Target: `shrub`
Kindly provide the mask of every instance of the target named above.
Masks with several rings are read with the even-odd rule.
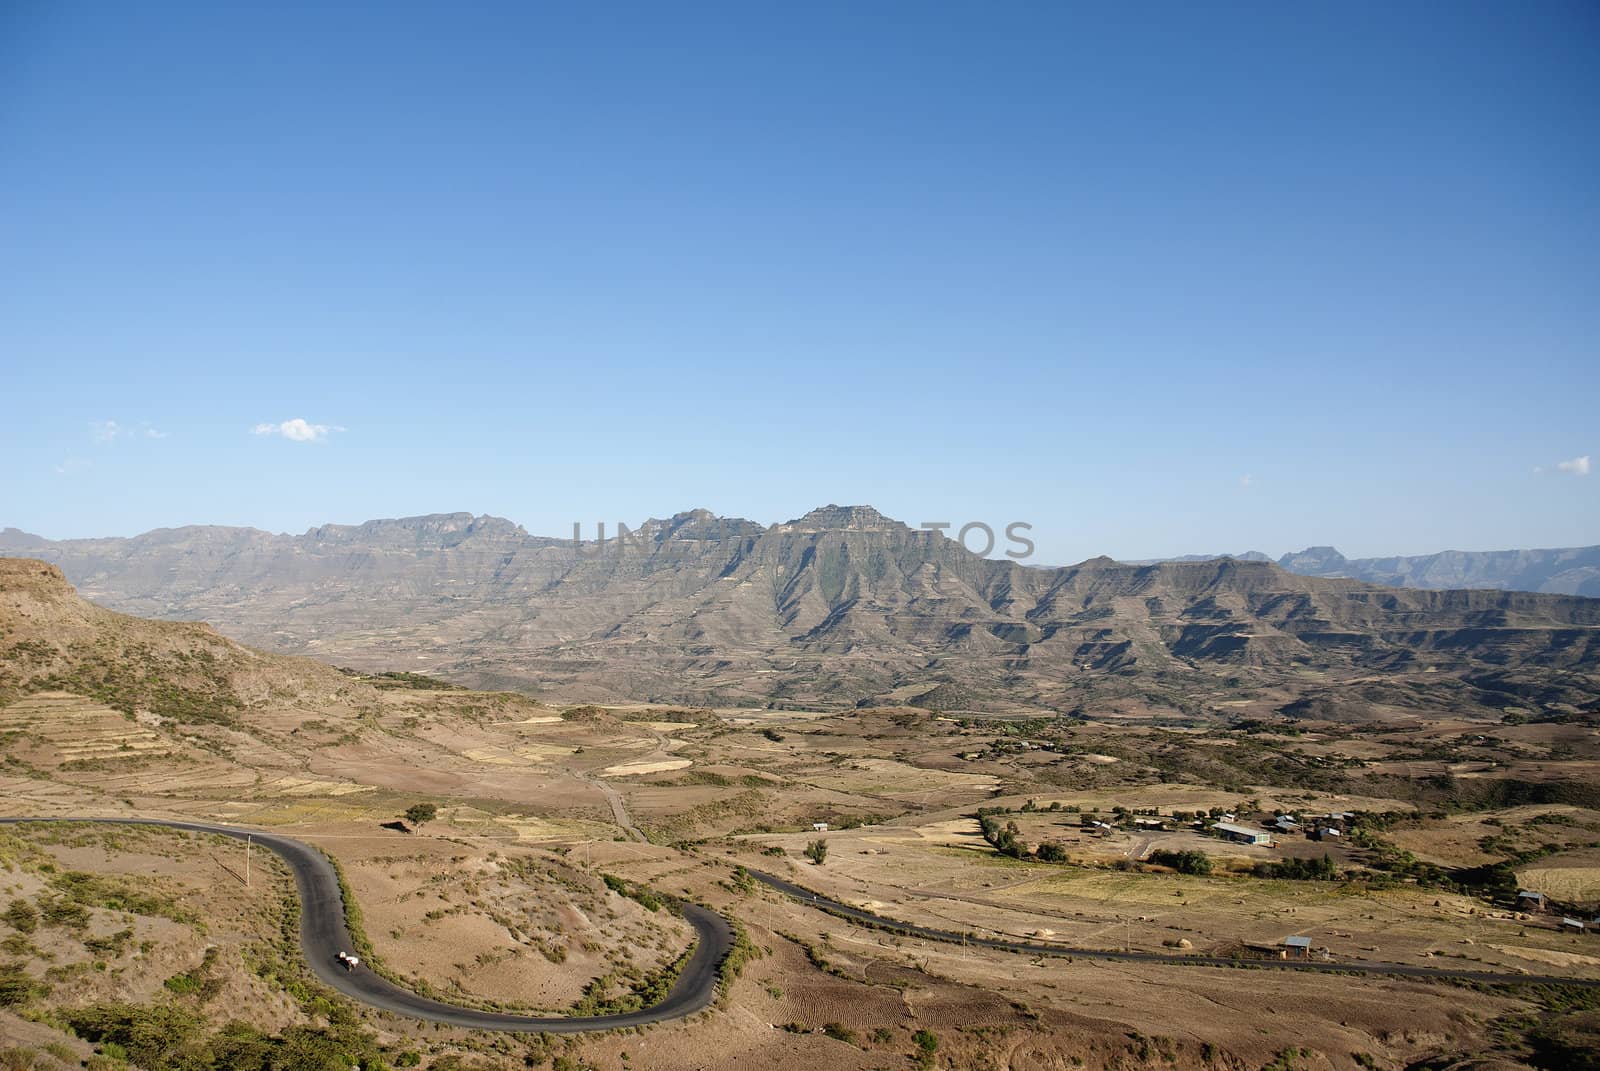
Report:
[[[804,850],[804,855],[816,865],[823,865],[827,856],[828,848],[826,839],[818,839],[809,843]]]
[[[28,976],[20,963],[0,966],[0,1007],[11,1007],[25,1003],[37,996],[42,996],[49,992],[49,986]]]
[[[20,899],[13,899],[1,917],[8,924],[19,933],[30,934],[36,930],[38,923],[38,913],[27,901]]]
[[[90,917],[87,908],[71,899],[53,896],[42,901],[40,914],[45,925],[75,930],[81,930],[87,927]]]

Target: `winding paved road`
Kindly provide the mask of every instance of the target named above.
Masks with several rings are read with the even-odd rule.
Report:
[[[328,858],[313,846],[286,836],[207,823],[127,818],[44,818],[4,817],[0,824],[43,823],[84,823],[157,826],[253,841],[281,856],[293,872],[301,901],[300,925],[303,954],[316,976],[335,990],[372,1007],[404,1016],[471,1029],[568,1034],[647,1025],[685,1017],[709,1007],[715,999],[719,967],[735,941],[732,928],[720,914],[695,904],[683,904],[682,912],[699,937],[694,953],[665,1001],[635,1012],[589,1017],[539,1017],[470,1009],[429,999],[391,983],[363,965],[349,972],[337,963],[337,952],[356,953],[348,931],[337,873]],[[804,904],[866,926],[924,939],[1025,954],[1151,964],[1372,974],[1431,979],[1454,979],[1503,984],[1550,984],[1600,987],[1600,979],[1498,972],[1365,961],[1239,961],[1222,957],[1082,948],[967,935],[899,921],[852,906],[771,874],[747,868],[752,878]]]
[[[751,877],[798,901],[859,924],[924,939],[1026,954],[1125,962],[1214,967],[1254,967],[1284,970],[1385,975],[1435,979],[1456,979],[1502,984],[1557,984],[1591,988],[1600,987],[1600,978],[1590,978],[1484,971],[1463,968],[1435,967],[1368,961],[1237,960],[1225,957],[1082,948],[967,935],[898,921],[844,903],[777,876],[746,867]]]
[[[709,1007],[715,999],[719,968],[734,942],[733,932],[727,921],[715,912],[695,904],[683,904],[683,915],[697,933],[696,949],[665,1000],[635,1012],[588,1017],[540,1017],[476,1010],[432,1000],[400,987],[362,965],[349,972],[337,963],[336,954],[356,952],[348,931],[337,873],[327,857],[313,846],[285,836],[206,823],[122,818],[0,818],[0,824],[43,822],[93,823],[158,826],[253,841],[280,856],[293,872],[301,901],[300,934],[305,959],[319,979],[344,995],[378,1009],[405,1016],[471,1029],[566,1034],[641,1026],[685,1017]]]

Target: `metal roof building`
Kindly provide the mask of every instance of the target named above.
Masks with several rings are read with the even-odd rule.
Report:
[[[1232,840],[1250,844],[1265,844],[1270,843],[1271,835],[1268,831],[1238,824],[1229,822],[1218,822],[1210,828]]]

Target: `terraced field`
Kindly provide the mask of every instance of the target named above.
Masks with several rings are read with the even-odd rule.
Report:
[[[181,745],[144,724],[90,699],[64,692],[43,692],[26,696],[0,709],[0,734],[12,735],[14,753],[26,753],[33,764],[56,767],[95,760],[178,755],[183,749]]]

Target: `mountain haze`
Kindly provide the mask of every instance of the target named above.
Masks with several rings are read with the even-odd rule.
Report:
[[[1332,547],[1314,547],[1279,559],[1279,566],[1306,576],[1347,577],[1390,586],[1437,589],[1458,588],[1491,588],[1600,597],[1600,546],[1565,548],[1469,552],[1445,551],[1429,555],[1347,559]]]
[[[1600,597],[1600,546],[1565,548],[1464,552],[1445,551],[1427,555],[1348,559],[1332,546],[1316,546],[1283,555],[1276,563],[1285,570],[1307,576],[1356,579],[1387,586],[1430,589],[1483,588]],[[1270,557],[1258,550],[1232,555],[1186,555],[1173,558],[1141,560],[1135,564],[1204,561],[1230,557],[1242,561],[1270,561]]]
[[[459,513],[315,528],[297,537],[223,526],[164,529],[129,539],[46,541],[7,529],[0,550],[58,564],[88,599],[122,612],[157,618],[205,619],[229,636],[262,647],[371,670],[418,670],[471,684],[577,697],[734,705],[840,706],[907,701],[939,709],[1206,714],[1239,689],[1276,709],[1343,717],[1443,708],[1496,715],[1508,705],[1592,710],[1600,693],[1600,600],[1493,590],[1396,590],[1353,580],[1299,576],[1268,561],[1218,559],[1133,565],[1102,558],[1055,570],[981,558],[936,533],[914,530],[865,506],[828,506],[773,527],[698,510],[643,524],[622,546],[533,536],[508,520]]]

